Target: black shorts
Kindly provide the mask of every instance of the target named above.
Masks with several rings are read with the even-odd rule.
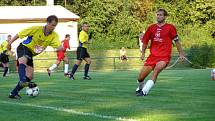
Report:
[[[3,53],[1,53],[0,56],[0,62],[1,62],[5,64],[9,62],[9,56],[7,54]]]
[[[17,48],[17,54],[18,58],[20,58],[24,56],[27,58],[27,65],[33,67],[33,54],[32,53],[27,47],[22,44],[20,44]]]
[[[77,60],[83,60],[85,58],[90,58],[90,57],[89,53],[88,53],[86,48],[80,47],[78,47],[77,50]]]

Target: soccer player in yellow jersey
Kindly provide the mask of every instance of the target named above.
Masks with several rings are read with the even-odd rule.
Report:
[[[34,26],[24,29],[14,36],[8,44],[8,48],[10,51],[11,45],[12,43],[19,38],[23,39],[21,38],[27,37],[27,39],[22,42],[17,48],[17,53],[19,65],[18,71],[19,75],[19,81],[15,88],[10,92],[9,98],[20,99],[21,97],[18,92],[27,85],[30,89],[31,88],[38,86],[33,82],[30,81],[33,79],[33,56],[35,56],[41,53],[45,50],[47,46],[50,46],[57,49],[57,51],[63,50],[63,48],[59,39],[58,35],[54,30],[58,23],[58,18],[54,15],[52,15],[47,18],[47,24],[44,26]]]
[[[89,38],[88,33],[89,27],[88,23],[84,22],[82,25],[82,30],[79,34],[79,45],[77,49],[77,60],[72,69],[72,73],[71,71],[69,78],[70,77],[71,80],[74,80],[74,75],[80,64],[81,64],[82,60],[85,60],[86,62],[84,69],[84,75],[83,79],[88,80],[92,79],[91,78],[88,74],[89,68],[91,63],[91,59],[89,53],[87,51],[87,44],[89,44]]]
[[[0,46],[0,54],[1,52],[0,57],[0,67],[3,67],[4,69],[3,77],[5,77],[8,72],[9,68],[9,56],[10,52],[7,51],[8,41],[12,40],[11,39],[11,35],[8,35],[7,40],[4,41]]]

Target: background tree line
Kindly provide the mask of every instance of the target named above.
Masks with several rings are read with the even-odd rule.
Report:
[[[140,32],[144,30],[151,24],[155,21],[155,11],[161,7],[166,9],[169,13],[168,22],[173,23],[176,27],[185,47],[190,47],[194,44],[206,43],[213,44],[215,36],[215,4],[214,0],[58,0],[54,0],[55,4],[65,6],[65,1],[66,1],[66,8],[70,10],[75,13],[81,17],[81,22],[86,21],[90,23],[91,29],[94,33],[94,40],[92,48],[98,48],[107,49],[118,48],[122,46],[129,48],[137,48],[138,38]],[[46,5],[46,0],[0,0],[0,5],[14,5],[12,6],[18,5],[22,6],[33,5]]]
[[[155,15],[155,11],[159,8],[164,8],[168,11],[169,15],[167,22],[174,24],[176,27],[180,36],[183,46],[183,47],[187,49],[192,57],[197,57],[192,60],[198,62],[199,55],[202,55],[202,63],[209,64],[205,59],[210,60],[210,67],[215,65],[215,28],[215,0],[55,0],[55,5],[61,5],[80,16],[81,18],[80,23],[85,22],[83,21],[89,22],[91,30],[94,34],[93,35],[93,44],[91,44],[90,49],[118,49],[122,47],[131,48],[138,48],[138,38],[141,32],[147,28],[152,23],[156,22]],[[23,6],[30,5],[46,5],[46,0],[0,0],[0,6],[11,5],[19,5]],[[206,53],[207,57],[204,57]]]

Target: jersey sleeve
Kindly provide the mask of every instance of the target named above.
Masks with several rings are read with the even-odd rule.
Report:
[[[82,43],[84,43],[88,41],[88,38],[86,34],[82,31],[81,31],[79,35],[79,41]]]
[[[57,48],[62,45],[61,44],[61,43],[59,39],[59,36],[56,34],[53,38],[49,46],[54,47],[52,48]]]
[[[147,45],[151,37],[151,32],[150,28],[152,27],[148,27],[148,28],[142,38],[142,43]]]
[[[170,36],[173,41],[177,36],[177,31],[175,27],[175,26],[172,25],[171,27]]]
[[[19,38],[21,38],[21,39],[27,36],[32,36],[32,35],[36,30],[37,32],[38,27],[37,29],[37,26],[32,26],[34,27],[30,27],[22,30],[18,33]]]

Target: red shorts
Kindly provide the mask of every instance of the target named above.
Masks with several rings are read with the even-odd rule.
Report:
[[[61,51],[57,53],[57,60],[62,61],[63,60],[65,56],[65,52],[61,52]]]
[[[153,69],[155,67],[157,63],[161,61],[165,61],[167,64],[168,65],[170,61],[171,57],[170,56],[164,57],[158,57],[150,55],[147,59],[144,64],[144,66],[151,66]]]

